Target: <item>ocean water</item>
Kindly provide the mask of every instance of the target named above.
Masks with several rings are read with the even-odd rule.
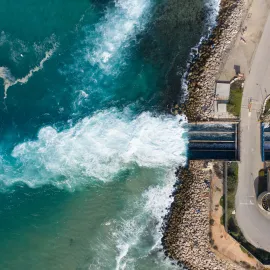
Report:
[[[176,265],[164,257],[161,244],[163,218],[166,214],[172,200],[171,195],[175,181],[174,171],[177,166],[187,164],[187,127],[185,122],[179,122],[179,118],[167,114],[166,105],[182,98],[185,93],[182,84],[191,50],[215,23],[219,0],[129,0],[35,1],[31,0],[13,1],[1,0],[0,19],[0,184],[0,269],[105,269],[178,269]]]

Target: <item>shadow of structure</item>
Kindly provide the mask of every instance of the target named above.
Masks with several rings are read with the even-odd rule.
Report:
[[[267,191],[267,174],[264,169],[261,169],[259,172],[259,176],[255,179],[254,183],[254,187],[256,196],[257,197],[262,193],[266,191]]]
[[[257,177],[254,182],[254,188],[256,196],[256,199],[258,197],[260,193],[258,189],[259,185],[259,177]]]
[[[234,69],[237,76],[239,73],[241,73],[240,70],[240,66],[238,65],[234,65]]]

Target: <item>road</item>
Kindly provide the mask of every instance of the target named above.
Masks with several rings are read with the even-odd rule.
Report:
[[[239,165],[239,181],[236,199],[236,216],[238,224],[247,240],[255,246],[266,250],[270,252],[270,219],[263,215],[256,204],[256,200],[255,181],[258,176],[258,172],[264,166],[261,160],[260,143],[260,125],[258,121],[258,115],[261,109],[263,101],[270,92],[270,15],[265,25],[264,31],[259,44],[251,66],[250,74],[248,74],[244,89],[241,112],[241,161]],[[248,107],[250,98],[252,98],[252,105],[250,114]]]

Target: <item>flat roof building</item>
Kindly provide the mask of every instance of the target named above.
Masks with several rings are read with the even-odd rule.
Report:
[[[228,100],[229,102],[230,90],[230,82],[218,82],[216,83],[215,92],[215,97],[214,106],[215,118],[228,118],[227,106]]]
[[[217,111],[220,113],[226,113],[227,111],[227,103],[218,103],[217,106]]]
[[[230,90],[230,83],[228,82],[217,82],[216,85],[216,99],[219,100],[227,101],[229,100]]]

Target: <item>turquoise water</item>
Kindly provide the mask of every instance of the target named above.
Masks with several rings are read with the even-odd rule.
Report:
[[[206,34],[214,22],[218,7],[218,0],[196,0],[192,2],[169,0],[65,1],[42,1],[25,0],[14,3],[2,0],[0,15],[0,93],[1,102],[0,121],[1,138],[0,145],[0,238],[0,269],[176,269],[175,265],[165,259],[161,247],[162,221],[172,200],[170,196],[175,180],[174,169],[187,161],[187,130],[184,122],[180,123],[178,118],[166,114],[166,105],[181,98],[184,93],[181,80],[185,71],[191,48],[198,44],[202,35]]]

